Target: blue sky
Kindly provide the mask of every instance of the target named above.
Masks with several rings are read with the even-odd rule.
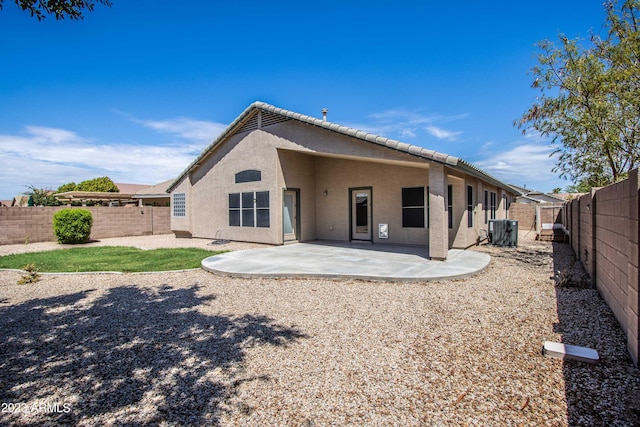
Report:
[[[502,1],[396,1],[240,2],[144,0],[114,0],[111,9],[100,5],[82,21],[57,21],[52,17],[39,22],[7,0],[0,16],[0,199],[6,199],[28,190],[26,185],[54,189],[64,183],[108,175],[116,182],[153,184],[176,177],[242,110],[257,100],[316,117],[327,107],[329,120],[460,157],[508,183],[549,191],[571,184],[552,173],[549,142],[536,135],[524,135],[512,125],[539,95],[531,86],[530,68],[535,64],[536,42],[545,39],[556,40],[559,31],[573,37],[588,37],[590,29],[600,33],[604,19],[602,0],[545,0],[530,2]]]

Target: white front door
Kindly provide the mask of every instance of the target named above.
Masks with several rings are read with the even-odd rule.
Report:
[[[297,234],[297,195],[296,191],[288,191],[284,190],[283,215],[283,229],[284,241],[294,241],[298,239]]]
[[[372,241],[371,209],[371,189],[353,189],[351,192],[351,240],[363,240]]]

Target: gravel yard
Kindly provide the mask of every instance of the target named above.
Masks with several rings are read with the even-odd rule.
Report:
[[[0,425],[58,425],[66,423],[87,426],[132,424],[151,425],[402,425],[627,426],[640,425],[640,372],[634,368],[626,351],[626,339],[606,305],[594,289],[555,287],[552,275],[569,264],[570,250],[566,245],[521,240],[519,249],[479,247],[493,256],[487,270],[468,279],[423,284],[290,279],[233,279],[199,271],[153,274],[46,275],[37,284],[18,286],[19,272],[0,271]],[[596,348],[602,361],[595,366],[543,357],[540,349],[545,339]],[[191,242],[166,236],[122,239],[122,244],[148,248]],[[0,246],[0,255],[41,244]],[[231,249],[257,246],[233,243]],[[203,246],[209,241],[190,241]]]

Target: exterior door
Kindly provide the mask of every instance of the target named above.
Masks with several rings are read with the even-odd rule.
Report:
[[[366,188],[362,189],[351,189],[351,240],[361,240],[372,241],[372,236],[371,193],[371,188]]]
[[[284,191],[283,214],[283,233],[285,242],[298,240],[298,208],[297,191],[286,190]]]

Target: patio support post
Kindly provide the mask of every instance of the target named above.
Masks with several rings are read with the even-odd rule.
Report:
[[[443,165],[438,163],[431,163],[429,166],[429,233],[429,255],[431,259],[438,260],[446,260],[448,252],[448,222],[446,197],[447,191],[447,181]]]

